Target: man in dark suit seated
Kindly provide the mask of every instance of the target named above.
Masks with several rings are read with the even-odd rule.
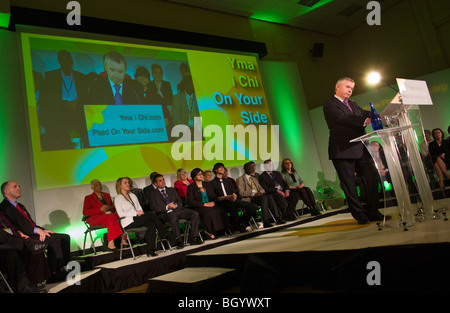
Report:
[[[267,160],[263,162],[266,170],[257,177],[261,185],[267,194],[273,198],[278,208],[282,214],[284,220],[288,220],[290,221],[295,219],[294,213],[297,204],[300,198],[298,192],[290,193],[290,189],[289,185],[285,182],[280,172],[273,170],[273,164],[271,160]]]
[[[257,179],[254,174],[256,169],[255,163],[251,161],[244,164],[244,174],[236,179],[238,193],[244,202],[245,201],[255,203],[261,207],[263,223],[265,227],[272,227],[270,221],[272,220],[272,216],[274,217],[277,224],[281,224],[283,223],[279,217],[279,213],[273,198],[267,195]]]
[[[116,51],[112,51],[104,55],[103,60],[104,69],[106,74],[101,73],[99,78],[93,82],[92,91],[90,98],[90,104],[114,105],[129,104],[142,104],[143,93],[143,89],[137,81],[133,80],[130,76],[126,74],[127,68],[127,63],[125,57]]]
[[[237,191],[232,181],[228,178],[224,176],[226,169],[223,163],[216,163],[213,168],[213,172],[215,173],[215,178],[210,181],[210,183],[213,187],[214,191],[217,196],[217,204],[225,209],[229,216],[228,218],[232,232],[236,231],[245,232],[249,224],[251,217],[257,217],[258,204],[255,203],[241,200],[237,194]],[[243,211],[242,215],[239,219],[239,209]]]
[[[33,253],[42,253],[46,246],[39,247],[35,245],[34,247],[28,247],[25,245],[23,240],[18,239],[4,231],[0,231],[0,270],[7,276],[6,279],[13,292],[24,293],[46,293],[45,289],[39,289],[35,284],[31,282],[27,274],[21,254],[24,250],[32,249]]]
[[[7,245],[5,246],[16,250],[21,260],[21,262],[26,271],[28,282],[35,287],[39,285],[43,286],[46,280],[51,277],[50,271],[45,253],[45,249],[47,248],[47,244],[36,239],[33,239],[16,229],[2,211],[0,211],[0,246]]]
[[[378,211],[379,207],[378,186],[378,173],[370,154],[364,146],[362,142],[350,142],[351,140],[359,137],[365,134],[365,127],[371,123],[370,118],[370,111],[366,111],[359,107],[357,103],[349,99],[352,94],[355,83],[351,78],[344,77],[338,80],[335,87],[335,94],[329,101],[324,104],[323,109],[324,114],[329,130],[329,148],[328,146],[329,157],[332,161],[340,180],[341,187],[344,192],[347,203],[350,211],[355,220],[360,224],[366,224],[372,221],[378,221],[383,220],[383,215]],[[367,202],[364,208],[358,197],[355,178],[355,172],[360,176],[367,190]]]
[[[190,223],[190,244],[193,245],[202,243],[199,237],[199,230],[198,226],[199,220],[199,215],[196,211],[183,207],[182,201],[174,187],[167,187],[165,181],[164,176],[160,174],[155,174],[153,177],[153,184],[144,188],[144,193],[151,209],[166,222],[169,223],[173,233],[178,240],[181,236],[179,225],[179,219],[187,219]],[[180,240],[178,247],[182,248],[183,245]]]
[[[52,276],[51,281],[60,281],[66,278],[67,272],[65,267],[70,260],[70,236],[66,234],[55,233],[52,231],[44,229],[36,224],[28,212],[23,204],[17,202],[21,195],[20,185],[15,181],[8,181],[2,184],[1,189],[4,199],[0,204],[0,209],[6,216],[14,227],[30,238],[38,240],[47,244],[47,254],[48,262]]]

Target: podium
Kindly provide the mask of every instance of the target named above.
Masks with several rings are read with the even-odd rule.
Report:
[[[434,201],[430,185],[425,171],[416,140],[416,130],[413,128],[419,128],[422,135],[424,133],[419,110],[415,109],[415,105],[430,105],[432,102],[425,82],[401,79],[397,79],[398,86],[400,91],[380,115],[383,121],[384,129],[375,131],[354,139],[350,142],[360,141],[364,144],[371,154],[380,173],[379,163],[378,157],[370,147],[373,141],[380,141],[383,148],[386,162],[397,200],[401,221],[404,226],[411,226],[415,224],[415,213],[412,207],[409,189],[406,181],[407,175],[405,175],[406,167],[413,173],[415,182],[423,207],[423,219],[428,220],[433,219]],[[380,174],[381,181],[383,182],[383,178]],[[385,187],[382,182],[383,191]],[[414,123],[410,120],[413,119]]]

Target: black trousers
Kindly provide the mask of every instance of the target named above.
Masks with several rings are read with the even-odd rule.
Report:
[[[248,225],[250,219],[257,216],[258,204],[250,202],[241,200],[232,201],[225,200],[217,202],[228,214],[228,218],[231,230],[234,231],[239,230],[240,224],[244,225]],[[239,209],[243,212],[239,219]]]
[[[146,252],[153,251],[155,250],[156,236],[156,230],[158,230],[161,238],[167,239],[171,239],[171,235],[167,228],[166,228],[164,224],[155,213],[151,212],[147,212],[140,216],[136,216],[133,218],[133,222],[125,227],[125,230],[133,228],[146,227],[147,230],[145,234],[146,246]]]
[[[344,192],[350,212],[355,219],[358,220],[375,216],[378,212],[379,207],[378,184],[378,172],[369,153],[364,152],[362,159],[333,159],[332,161],[340,180],[341,187]],[[358,197],[357,192],[355,172],[360,177],[367,190],[366,196],[367,198],[366,207],[363,206]]]
[[[52,272],[54,272],[67,264],[70,260],[70,236],[66,234],[57,233],[53,233],[45,238],[44,242],[48,244],[47,251],[47,258],[49,267]],[[33,236],[34,239],[38,238],[38,236]]]
[[[172,212],[160,215],[161,218],[171,226],[172,232],[177,238],[181,236],[179,225],[179,219],[185,219],[189,221],[191,225],[190,232],[190,238],[194,238],[199,236],[199,231],[198,227],[199,219],[199,212],[186,208],[182,207],[174,209]]]
[[[272,197],[283,217],[289,218],[293,218],[295,209],[300,197],[299,193],[290,191],[290,196],[287,198],[283,197],[281,194],[277,193],[273,193],[267,194],[271,197]]]
[[[262,213],[262,217],[264,222],[270,222],[272,219],[272,215],[273,215],[275,219],[278,219],[280,216],[276,203],[273,198],[269,195],[265,194],[257,196],[252,196],[251,198],[251,202],[255,203],[261,207]],[[271,216],[270,212],[272,212]]]

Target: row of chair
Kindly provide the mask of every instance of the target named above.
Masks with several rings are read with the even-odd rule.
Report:
[[[97,252],[95,245],[95,241],[92,232],[94,232],[101,229],[105,229],[106,227],[98,225],[94,226],[89,225],[86,220],[87,220],[88,216],[83,216],[82,220],[86,227],[84,234],[83,249],[83,256],[86,252],[86,244],[87,236],[89,235],[91,242],[91,246],[96,256]],[[120,253],[120,260],[122,260],[123,243],[123,239],[126,238],[132,253],[133,259],[136,259],[136,257],[131,243],[130,234],[137,233],[146,232],[147,228],[145,227],[139,227],[133,228],[123,229],[123,232],[121,236]],[[189,220],[184,219],[179,220],[180,227],[183,231],[183,238],[185,246],[188,242],[188,239],[191,225]],[[163,250],[166,251],[166,249],[164,246],[163,241],[166,241],[169,250],[173,249],[172,248],[169,242],[165,239],[160,239],[158,232],[156,238],[156,243],[161,243]],[[203,241],[201,234],[199,232],[199,238]],[[119,221],[120,224],[120,218]]]

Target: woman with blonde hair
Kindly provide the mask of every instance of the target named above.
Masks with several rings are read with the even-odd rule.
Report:
[[[156,230],[158,230],[161,239],[168,239],[171,243],[175,243],[175,239],[171,232],[166,228],[161,220],[152,212],[144,212],[140,204],[136,195],[130,192],[132,184],[130,177],[121,177],[116,182],[116,189],[117,195],[115,198],[114,203],[118,214],[121,219],[121,224],[124,229],[139,227],[146,227],[145,239],[147,244],[146,251],[147,256],[156,256],[155,248]]]

